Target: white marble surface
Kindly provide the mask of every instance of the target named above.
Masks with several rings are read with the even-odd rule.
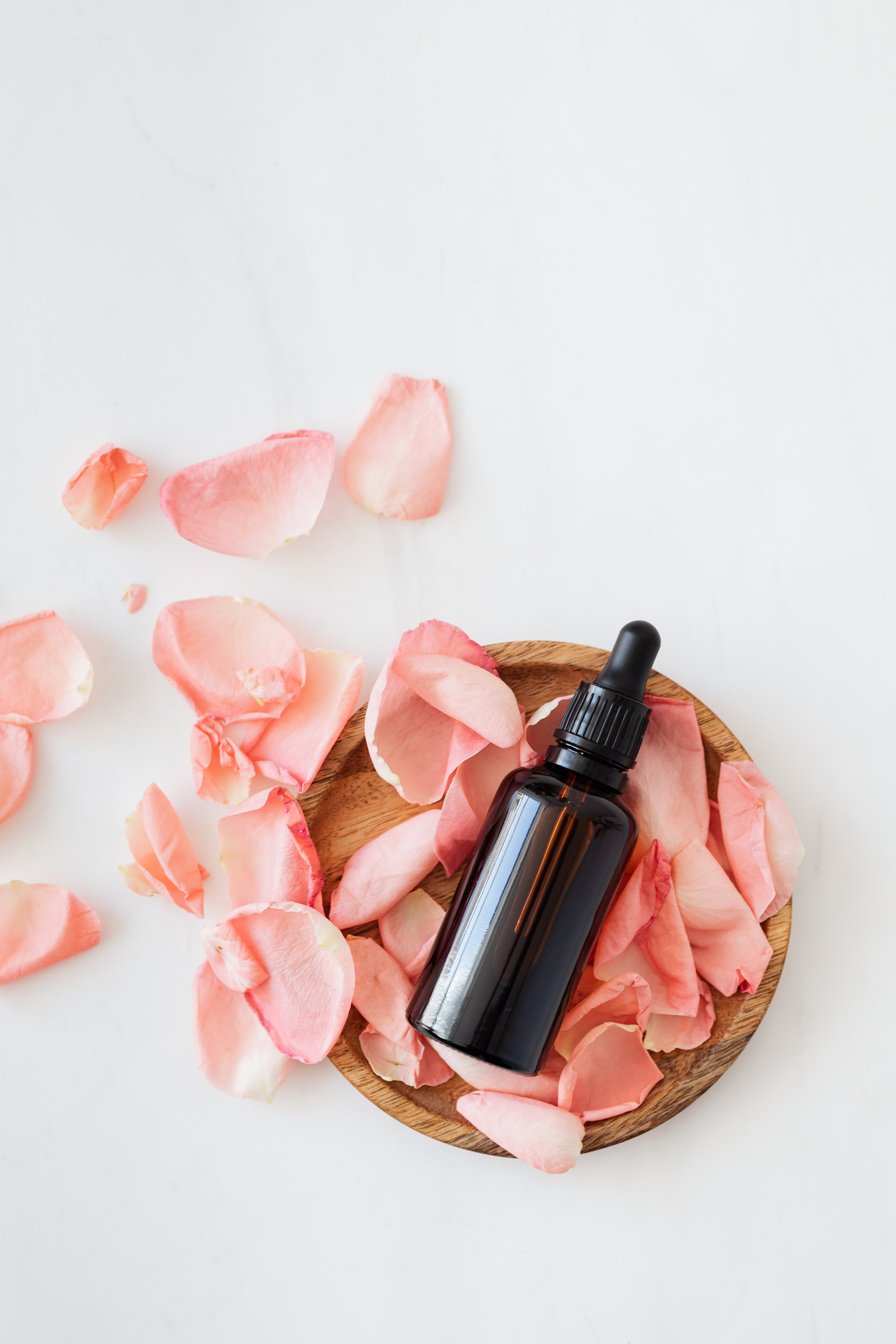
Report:
[[[0,54],[0,419],[3,618],[53,604],[78,628],[96,663],[96,690],[87,710],[39,731],[39,775],[25,809],[0,832],[1,876],[66,883],[97,906],[106,930],[101,949],[2,991],[0,1007],[0,1259],[6,1344],[233,1344],[246,1340],[593,1340],[605,1344],[882,1340],[888,1332],[892,1242],[892,638],[896,180],[896,11],[884,0],[754,3],[356,3],[4,0]],[[435,1145],[376,1111],[327,1065],[295,1071],[271,1108],[220,1096],[196,1072],[190,1026],[190,983],[200,929],[180,911],[124,890],[121,818],[154,778],[180,805],[207,863],[215,857],[214,808],[192,797],[186,753],[189,712],[148,659],[152,618],[166,600],[216,592],[255,595],[292,621],[307,643],[359,649],[372,674],[403,628],[435,614],[484,640],[531,636],[606,643],[623,620],[646,615],[664,631],[660,666],[720,712],[792,803],[808,845],[785,976],[766,1023],[735,1068],[691,1110],[652,1135],[587,1159],[563,1180]],[[442,377],[451,389],[458,452],[445,511],[431,522],[403,525],[372,519],[334,488],[315,534],[262,564],[214,556],[178,540],[157,510],[156,489],[169,469],[287,427],[330,427],[343,443],[381,376],[391,370]],[[103,535],[84,534],[62,512],[58,493],[71,470],[105,438],[146,455],[153,478],[128,515]],[[128,617],[117,598],[134,579],[150,585],[148,608]]]

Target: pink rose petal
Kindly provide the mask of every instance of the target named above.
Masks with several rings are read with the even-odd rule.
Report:
[[[732,995],[740,989],[752,994],[758,987],[772,954],[772,949],[753,913],[702,841],[694,840],[672,860],[673,883],[698,973],[724,995]]]
[[[584,1128],[577,1116],[548,1103],[530,1098],[489,1091],[475,1091],[459,1097],[456,1109],[469,1123],[510,1154],[547,1173],[560,1174],[572,1168],[576,1163],[584,1136]]]
[[[153,635],[153,658],[159,670],[175,684],[200,716],[209,715],[220,718],[276,717],[301,690],[305,679],[305,660],[302,650],[287,628],[261,603],[244,599],[213,597],[181,601],[165,607],[159,615]]]
[[[733,875],[725,848],[718,803],[710,798],[710,818],[706,844],[710,852],[729,877]]]
[[[440,800],[455,769],[490,742],[507,747],[520,740],[521,724],[515,697],[498,675],[495,662],[487,652],[456,627],[433,619],[405,633],[374,684],[366,713],[365,732],[374,768],[409,802],[426,803]]]
[[[146,585],[139,583],[131,583],[124,591],[122,595],[122,599],[126,604],[127,613],[133,614],[139,611],[144,606],[147,596],[148,591]]]
[[[194,783],[199,796],[215,802],[231,805],[243,803],[248,797],[257,770],[251,759],[227,733],[227,725],[210,715],[205,715],[193,725],[190,746]],[[242,727],[235,723],[234,728]]]
[[[85,528],[99,530],[111,523],[121,512],[142,486],[147,476],[147,464],[138,456],[108,442],[91,455],[68,482],[62,496],[62,502],[72,518]]]
[[[406,1013],[413,988],[412,983],[396,960],[382,947],[370,937],[349,937],[348,944],[355,966],[355,984],[352,1004],[371,1027],[391,1041],[399,1041],[408,1029]]]
[[[321,766],[357,705],[363,677],[362,660],[353,654],[329,650],[305,650],[305,682],[300,695],[286,707],[280,717],[267,724],[251,751],[260,773],[292,784],[302,793],[313,783]]]
[[[276,547],[311,530],[323,506],[335,462],[335,441],[329,433],[305,430],[270,436],[261,442],[190,466],[168,477],[160,491],[161,508],[182,537],[209,550],[236,556],[263,558]]]
[[[436,863],[434,844],[439,817],[435,809],[411,817],[377,836],[357,850],[346,863],[340,882],[331,895],[330,917],[339,928],[356,927],[378,919],[417,886]]]
[[[354,984],[354,964],[345,938],[328,919],[310,906],[288,902],[244,906],[206,932],[206,954],[214,972],[230,989],[245,987],[246,999],[280,1051],[302,1062],[315,1063],[326,1057],[341,1033],[350,1008]]]
[[[44,611],[0,625],[0,721],[27,725],[62,718],[84,705],[90,696],[93,679],[93,670],[84,648],[68,625],[52,611]]]
[[[651,707],[651,715],[635,767],[630,773],[623,797],[638,822],[639,832],[635,858],[639,858],[654,840],[659,839],[669,854],[674,855],[692,840],[706,841],[709,823],[709,805],[703,744],[693,703],[647,694],[644,702]]]
[[[446,390],[438,381],[391,375],[379,389],[376,399],[346,449],[343,467],[345,484],[354,501],[373,513],[392,518],[417,519],[435,515],[441,507],[450,466],[452,443],[451,427]]]
[[[543,1068],[535,1075],[526,1075],[489,1064],[439,1042],[432,1041],[432,1047],[452,1070],[474,1089],[520,1096],[556,1104],[559,1076],[566,1061],[556,1052],[551,1051]]]
[[[469,857],[499,786],[505,777],[520,765],[520,743],[507,747],[500,747],[489,744],[458,767],[448,785],[440,815],[435,844],[437,856],[447,874],[451,874]]]
[[[426,962],[445,915],[440,905],[422,889],[415,889],[402,898],[398,903],[379,917],[379,930],[383,945],[412,981],[418,977]]]
[[[575,1047],[560,1077],[558,1089],[559,1105],[590,1121],[610,1118],[636,1109],[663,1076],[645,1049],[641,1035],[636,1026],[606,1022],[592,1029]]]
[[[172,804],[157,785],[151,784],[146,790],[136,810],[125,820],[125,832],[128,845],[135,862],[121,869],[130,888],[139,894],[166,894],[179,907],[199,917],[204,913],[204,882],[207,872],[197,861],[192,845]]]
[[[206,961],[197,972],[194,984],[196,1033],[201,1071],[214,1086],[236,1097],[270,1102],[289,1069],[289,1058],[278,1050],[242,994],[225,988]]]
[[[411,1087],[438,1086],[452,1077],[452,1070],[420,1035],[408,1027],[397,1041],[390,1040],[368,1025],[359,1034],[359,1045],[373,1072],[386,1081],[399,1082]]]
[[[791,814],[780,795],[753,762],[723,762],[720,769],[718,789],[719,819],[725,847],[736,885],[758,919],[764,920],[781,908],[790,899],[796,875],[805,852]]]
[[[704,1043],[710,1037],[715,1020],[715,1009],[710,989],[702,979],[699,983],[699,1005],[696,1013],[690,1016],[663,1014],[654,1014],[650,1017],[644,1036],[644,1044],[649,1051],[668,1052],[679,1049],[693,1049]]]
[[[565,695],[547,702],[536,709],[527,721],[521,752],[521,765],[530,768],[543,762],[547,751],[554,741],[554,733],[561,723],[572,696]]]
[[[30,784],[34,767],[34,744],[30,730],[22,725],[0,722],[0,824],[12,815],[22,806]]]
[[[636,1026],[643,1031],[651,1012],[651,993],[648,983],[637,973],[627,972],[605,982],[567,1011],[555,1040],[555,1049],[567,1061],[580,1041],[597,1026],[607,1022]]]
[[[322,912],[323,875],[318,855],[301,808],[286,788],[278,786],[253,796],[218,822],[221,861],[226,873],[230,904],[234,908],[261,902],[306,904]]]
[[[97,915],[85,902],[58,886],[13,881],[0,885],[0,984],[5,984],[95,946],[100,941],[101,931]]]

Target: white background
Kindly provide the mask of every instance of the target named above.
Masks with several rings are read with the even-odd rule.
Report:
[[[78,629],[96,665],[95,694],[85,711],[38,731],[39,772],[25,808],[0,832],[0,877],[64,883],[95,905],[104,923],[101,948],[0,991],[0,1269],[4,1344],[232,1344],[247,1340],[593,1340],[605,1344],[883,1340],[891,1327],[893,845],[892,615],[896,317],[896,9],[886,0],[727,3],[395,2],[4,0],[0,4],[0,510],[2,619],[53,605]],[[361,651],[370,680],[403,629],[430,615],[455,621],[481,641],[538,636],[607,645],[623,620],[647,616],[665,636],[659,665],[725,718],[791,803],[807,843],[786,970],[766,1023],[735,1068],[692,1109],[651,1135],[586,1159],[563,1179],[434,1144],[378,1112],[328,1065],[295,1070],[271,1107],[233,1100],[207,1086],[195,1067],[190,1016],[199,921],[124,889],[122,819],[152,779],[170,793],[212,867],[217,809],[193,797],[187,755],[189,709],[150,664],[151,622],[165,601],[220,591],[264,599],[309,643]],[[157,488],[170,469],[288,428],[327,427],[343,442],[390,370],[445,380],[456,424],[456,461],[442,515],[410,525],[368,517],[335,484],[314,534],[261,563],[216,556],[179,540],[157,509]],[[83,533],[61,510],[60,488],[84,456],[109,438],[146,456],[152,480],[126,515],[105,534]],[[149,584],[148,607],[129,617],[118,596],[130,580]]]

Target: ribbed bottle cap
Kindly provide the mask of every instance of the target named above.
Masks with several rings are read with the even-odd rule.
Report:
[[[622,770],[627,770],[633,765],[647,726],[651,711],[643,703],[643,695],[660,643],[660,636],[652,624],[636,620],[624,626],[618,636],[605,669],[594,682],[583,681],[572,698],[555,736],[558,743],[595,755]]]

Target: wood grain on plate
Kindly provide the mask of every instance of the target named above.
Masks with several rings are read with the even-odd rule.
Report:
[[[586,1125],[584,1152],[605,1147],[642,1134],[678,1114],[712,1085],[736,1059],[761,1022],[777,986],[789,941],[791,908],[789,904],[764,924],[774,954],[756,995],[726,998],[713,991],[717,1017],[711,1037],[701,1048],[654,1056],[665,1077],[638,1109],[623,1116]],[[321,857],[328,892],[335,885],[349,856],[363,843],[419,810],[406,803],[372,768],[364,738],[364,709],[351,718],[310,791],[300,799]],[[456,1077],[437,1088],[416,1089],[382,1080],[371,1071],[357,1043],[363,1022],[353,1009],[344,1032],[330,1056],[337,1067],[368,1099],[406,1125],[443,1142],[474,1151],[505,1156],[502,1150],[467,1124],[455,1111],[455,1099],[469,1087]],[[593,677],[609,656],[604,651],[574,644],[534,641],[516,641],[487,646],[527,714],[549,699],[573,691],[581,679]],[[711,795],[715,794],[720,761],[749,759],[746,752],[732,732],[705,706],[667,677],[654,673],[649,682],[650,692],[693,701],[703,737]],[[458,880],[436,869],[421,885],[446,907]]]

